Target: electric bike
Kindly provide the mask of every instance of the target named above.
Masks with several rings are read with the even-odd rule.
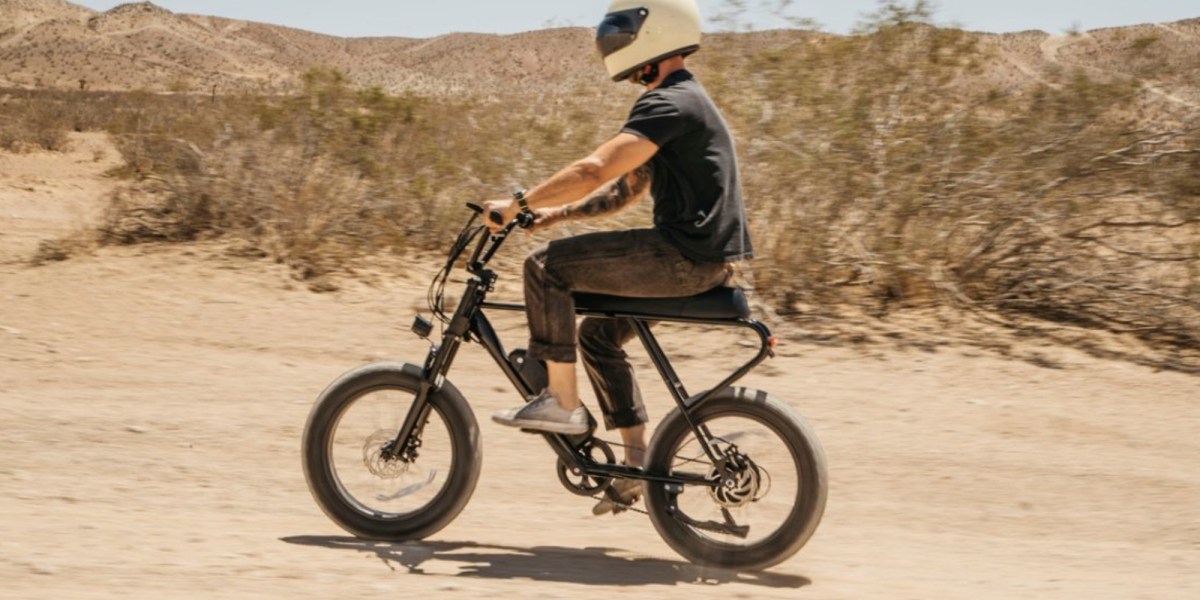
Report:
[[[681,298],[629,298],[589,294],[574,295],[578,315],[630,320],[676,405],[659,423],[647,447],[644,469],[618,464],[611,444],[597,437],[595,420],[584,435],[541,434],[556,457],[557,476],[569,493],[613,500],[618,509],[627,508],[611,483],[618,478],[641,480],[646,513],[662,538],[683,557],[698,564],[741,570],[766,569],[792,556],[811,538],[823,514],[828,487],[823,450],[811,427],[789,404],[767,392],[733,385],[774,354],[775,341],[766,325],[751,319],[747,299],[740,288],[720,287],[696,296]],[[518,393],[528,401],[546,385],[545,367],[519,349],[507,353],[486,313],[493,311],[524,311],[521,305],[488,301],[499,276],[488,265],[515,229],[532,225],[532,215],[522,215],[493,234],[481,222],[482,208],[468,204],[473,213],[453,243],[444,266],[430,287],[429,302],[433,315],[443,326],[436,340],[433,320],[418,315],[411,329],[432,344],[423,364],[375,363],[356,368],[333,382],[315,401],[303,434],[303,468],[311,493],[329,518],[356,537],[385,541],[410,541],[428,538],[449,524],[471,499],[482,465],[480,429],[468,401],[447,376],[464,342],[479,343]],[[650,328],[659,322],[748,329],[759,339],[758,353],[712,388],[691,396]],[[444,287],[472,243],[475,247],[464,265],[468,278],[456,308],[448,313]]]

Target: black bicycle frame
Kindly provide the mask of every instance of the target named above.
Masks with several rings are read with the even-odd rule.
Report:
[[[576,312],[582,316],[629,319],[677,405],[710,459],[716,464],[721,458],[711,442],[712,436],[706,427],[697,425],[690,415],[694,410],[739,380],[773,354],[774,339],[765,324],[747,319],[692,319],[626,312],[581,309]],[[483,311],[487,309],[524,313],[525,307],[519,304],[486,302],[486,295],[495,288],[496,274],[485,267],[513,228],[511,224],[499,233],[490,236],[491,247],[484,251],[489,235],[480,241],[468,264],[468,270],[473,276],[467,283],[462,299],[444,331],[441,344],[432,346],[425,363],[420,389],[392,447],[398,452],[407,448],[419,426],[426,421],[429,412],[428,395],[442,385],[463,341],[478,341],[521,395],[529,399],[540,390],[533,390],[510,361],[495,329]],[[753,330],[761,339],[761,348],[753,358],[715,386],[696,397],[691,397],[650,328],[653,321],[702,325],[743,327]],[[648,473],[637,467],[596,462],[581,452],[570,436],[543,434],[552,448],[565,463],[590,476],[613,478],[618,477],[691,485],[715,485],[703,476],[675,475]]]
[[[703,426],[697,427],[690,414],[698,407],[735,383],[773,354],[771,333],[764,324],[747,319],[725,320],[666,317],[628,312],[604,312],[581,309],[576,312],[580,316],[630,319],[637,334],[677,405],[708,455],[716,463],[720,458],[710,443],[711,433]],[[668,357],[651,330],[650,322],[664,322],[719,326],[736,326],[751,329],[757,333],[762,343],[759,351],[753,358],[715,386],[694,398],[690,396]],[[597,464],[585,459],[568,444],[555,444],[566,440],[563,436],[547,434],[551,444],[567,462],[581,469],[584,474],[608,477],[628,477],[668,482],[709,484],[707,481],[643,473],[641,469],[621,465]],[[534,393],[507,359],[504,349],[489,321],[483,312],[478,312],[474,318],[473,332],[490,355],[519,390],[527,397]],[[517,304],[482,302],[479,308],[505,311],[524,312],[525,306]]]

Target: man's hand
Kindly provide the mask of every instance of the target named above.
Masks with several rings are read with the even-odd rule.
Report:
[[[519,207],[513,200],[497,200],[484,202],[483,207],[484,211],[483,216],[485,224],[491,233],[496,233],[516,217]],[[493,214],[500,214],[500,222],[498,223],[493,218]]]
[[[533,211],[535,218],[533,225],[526,230],[526,233],[531,233],[555,225],[568,219],[564,213],[564,207],[541,208]]]

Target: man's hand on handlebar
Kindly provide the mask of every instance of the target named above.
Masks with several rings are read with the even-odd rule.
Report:
[[[526,233],[531,233],[551,226],[567,220],[562,207],[539,208],[533,211],[535,219],[532,225],[526,229]]]
[[[513,200],[508,199],[488,201],[483,203],[483,219],[490,233],[494,234],[498,232],[514,219],[515,219],[519,208]]]
[[[519,216],[520,208],[516,202],[506,199],[502,200],[488,201],[483,203],[484,215],[484,221],[490,233],[495,234]],[[562,207],[540,208],[533,211],[534,222],[526,228],[526,234],[550,226],[565,220]]]

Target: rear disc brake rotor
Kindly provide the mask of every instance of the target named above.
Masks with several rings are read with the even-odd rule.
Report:
[[[718,481],[717,485],[708,489],[713,500],[725,508],[739,508],[747,505],[757,500],[762,482],[761,470],[747,457],[736,453],[733,457],[713,467],[709,473],[709,479]]]

